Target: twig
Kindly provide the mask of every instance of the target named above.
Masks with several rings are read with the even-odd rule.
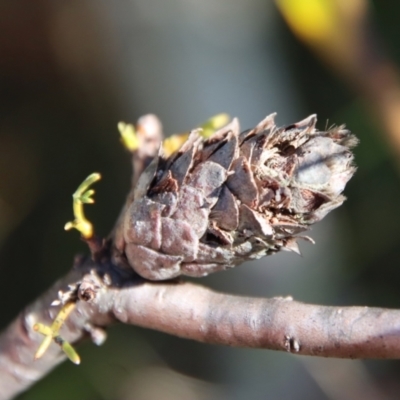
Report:
[[[74,270],[22,313],[0,336],[0,400],[10,399],[39,380],[66,357],[54,343],[41,360],[34,361],[34,354],[42,338],[33,328],[36,321],[50,322],[57,312],[57,308],[48,307],[59,289],[65,289],[70,282],[82,279],[82,284],[92,295],[88,301],[80,301],[63,329],[63,336],[71,343],[79,342],[92,328],[105,327],[116,321],[161,331],[184,338],[204,342],[239,347],[247,347],[286,351],[304,355],[346,358],[400,358],[400,310],[394,310],[364,307],[330,307],[300,303],[289,298],[251,298],[222,294],[192,283],[177,282],[157,283],[147,282],[135,276],[120,275],[111,264],[96,264],[87,260],[82,266]]]
[[[255,299],[216,293],[200,286],[180,281],[149,282],[137,274],[159,280],[178,276],[166,268],[163,273],[159,260],[176,259],[184,274],[198,276],[238,264],[249,258],[256,258],[284,249],[297,252],[297,235],[343,202],[342,190],[354,171],[350,148],[357,141],[343,126],[322,132],[315,129],[315,115],[285,128],[276,128],[271,115],[257,125],[254,129],[240,133],[237,119],[205,141],[196,129],[179,151],[166,160],[158,149],[162,138],[161,125],[154,115],[141,118],[132,142],[129,138],[135,127],[119,124],[130,149],[136,169],[128,198],[109,240],[101,241],[84,234],[92,253],[92,259],[77,258],[72,272],[20,314],[0,337],[0,400],[10,399],[40,379],[66,357],[56,344],[75,344],[88,335],[99,345],[105,338],[104,328],[116,321],[158,330],[184,338],[223,345],[281,350],[300,354],[349,358],[400,358],[400,312],[362,307],[348,308],[327,307],[298,303],[289,298]],[[75,221],[89,223],[84,217],[80,203],[88,202],[93,192],[85,186],[83,195],[80,190],[75,199]],[[47,352],[39,350],[40,360],[33,361],[42,339],[40,331],[50,338],[45,340],[50,346]],[[64,324],[52,322],[61,310],[72,312]],[[141,249],[156,257],[149,261],[136,252]],[[225,214],[236,215],[236,222],[227,224]],[[194,214],[199,224],[192,230]],[[167,215],[159,212],[164,208],[171,213]],[[73,353],[72,359],[78,361],[77,355]]]

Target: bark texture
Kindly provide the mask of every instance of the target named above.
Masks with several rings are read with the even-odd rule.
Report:
[[[21,313],[0,337],[0,400],[8,400],[27,388],[45,375],[66,357],[54,343],[42,359],[34,361],[34,354],[43,337],[33,330],[34,322],[50,323],[59,309],[48,306],[60,290],[68,290],[67,284],[79,280],[82,286],[81,297],[90,299],[78,302],[76,310],[72,313],[62,331],[63,337],[72,343],[76,343],[86,336],[97,337],[100,329],[118,321],[164,332],[184,338],[210,343],[241,347],[247,347],[278,350],[305,355],[347,358],[400,358],[400,311],[365,307],[330,307],[300,303],[289,297],[268,299],[242,297],[219,293],[196,284],[181,282],[148,282],[133,274],[123,275],[110,264],[86,260],[43,296]],[[83,291],[89,291],[93,296],[85,297]]]

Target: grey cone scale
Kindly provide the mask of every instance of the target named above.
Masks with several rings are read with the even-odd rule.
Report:
[[[161,150],[139,179],[133,202],[126,209],[123,219],[123,239],[120,250],[125,254],[128,264],[141,276],[150,280],[166,280],[182,275],[199,277],[235,266],[249,259],[256,259],[284,250],[299,252],[297,244],[298,235],[343,203],[345,197],[341,194],[355,170],[351,148],[357,144],[357,140],[343,125],[324,131],[315,129],[316,116],[312,115],[301,122],[282,128],[276,127],[272,113],[254,128],[240,133],[237,118],[206,140],[197,131],[193,131],[181,149],[166,159]]]

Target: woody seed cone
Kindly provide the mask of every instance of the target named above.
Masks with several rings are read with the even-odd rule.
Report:
[[[355,171],[351,149],[358,141],[345,127],[336,127],[326,131],[315,130],[316,118],[315,114],[298,123],[282,128],[275,127],[273,114],[267,117],[254,128],[240,133],[239,124],[236,119],[206,140],[201,137],[198,130],[193,131],[178,152],[166,158],[159,152],[141,176],[135,189],[134,200],[127,208],[123,217],[123,250],[131,267],[143,277],[152,280],[163,280],[185,275],[198,277],[229,268],[251,259],[255,259],[284,250],[299,252],[297,242],[300,233],[306,231],[310,225],[320,220],[329,212],[342,204],[346,198],[340,194]]]

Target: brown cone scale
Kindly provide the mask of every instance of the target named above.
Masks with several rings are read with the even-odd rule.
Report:
[[[193,131],[181,149],[166,160],[161,152],[143,173],[135,190],[135,198],[123,217],[123,231],[124,249],[129,265],[144,278],[152,280],[163,280],[185,275],[198,277],[229,268],[251,259],[255,259],[284,250],[299,252],[297,244],[298,234],[307,230],[310,225],[320,220],[329,212],[342,204],[345,199],[341,194],[355,170],[351,149],[358,141],[345,127],[337,127],[324,131],[318,131],[315,127],[317,117],[313,115],[300,122],[283,128],[275,127],[273,113],[253,129],[240,133],[237,119],[207,139],[202,139],[197,130]]]

